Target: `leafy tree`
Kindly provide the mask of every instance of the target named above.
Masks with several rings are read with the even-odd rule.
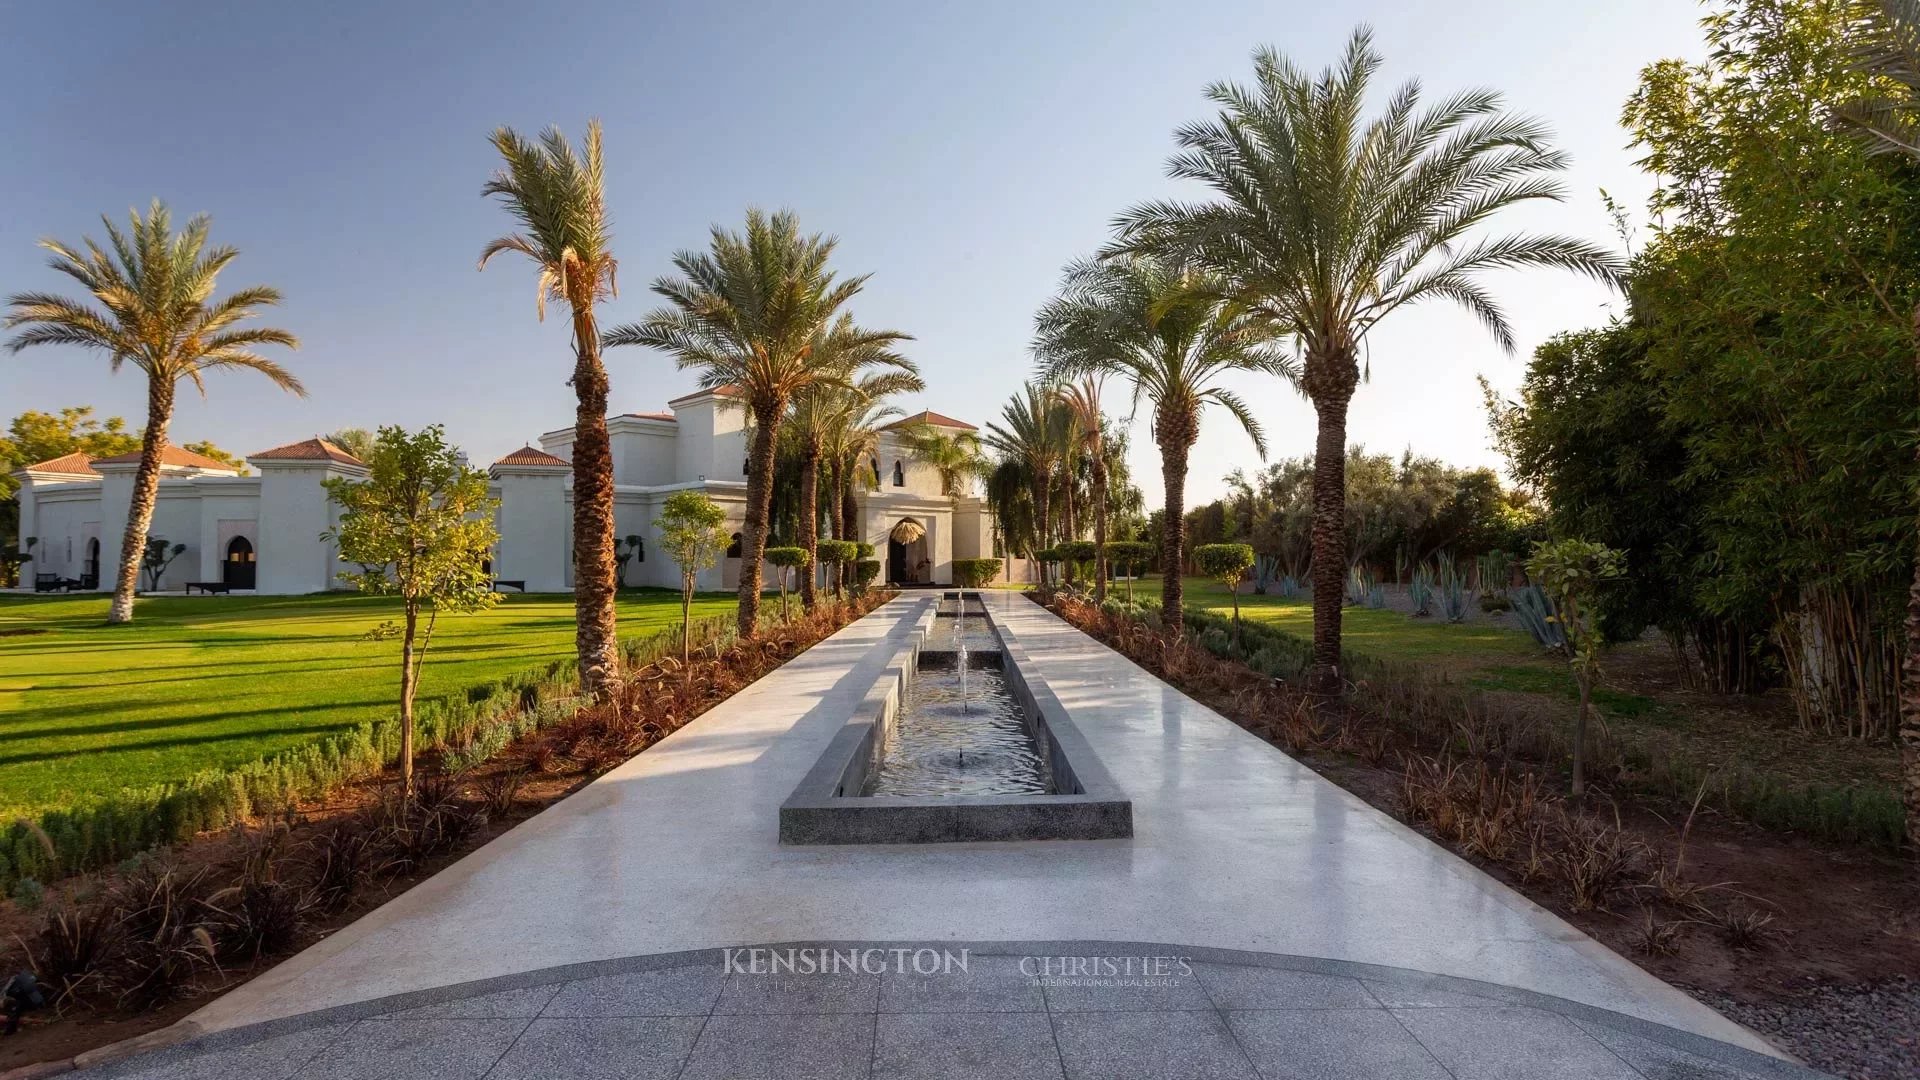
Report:
[[[1218,543],[1198,546],[1194,550],[1195,560],[1202,573],[1220,582],[1228,588],[1232,597],[1234,626],[1237,640],[1240,634],[1240,620],[1238,606],[1238,588],[1254,565],[1254,553],[1251,546],[1243,543]]]
[[[34,345],[74,345],[105,353],[114,373],[129,362],[147,376],[147,415],[108,623],[131,622],[140,564],[157,497],[160,467],[179,382],[189,381],[204,395],[204,373],[232,368],[258,371],[283,389],[304,397],[302,383],[280,365],[253,351],[264,344],[297,349],[298,339],[283,329],[239,325],[282,299],[278,291],[265,285],[245,288],[213,301],[218,276],[238,255],[236,248],[207,246],[210,217],[197,215],[176,235],[168,209],[156,199],[145,216],[131,211],[126,232],[104,217],[111,253],[89,238],[80,249],[49,238],[40,242],[53,256],[49,266],[83,286],[96,305],[50,293],[21,293],[10,297],[6,328],[21,330],[7,344],[14,354]]]
[[[496,198],[521,229],[487,242],[478,261],[482,270],[493,256],[509,251],[522,255],[537,268],[536,311],[542,322],[548,299],[568,304],[574,365],[570,382],[577,399],[571,452],[576,650],[584,688],[597,698],[610,693],[618,676],[619,654],[616,620],[616,574],[613,465],[606,418],[609,389],[595,312],[598,302],[617,292],[617,268],[605,199],[601,126],[593,120],[577,152],[557,126],[546,129],[536,144],[506,126],[496,130],[490,139],[503,164],[483,187],[483,196]]]
[[[1110,563],[1117,563],[1127,579],[1128,601],[1133,600],[1133,581],[1137,575],[1136,571],[1149,563],[1155,550],[1154,545],[1144,541],[1129,540],[1125,541],[1109,541],[1104,547]]]
[[[805,571],[810,575],[812,561],[807,550],[796,546],[779,546],[767,548],[765,560],[776,568],[780,593],[781,613],[783,620],[788,614],[788,579],[792,571],[799,570]]]
[[[0,436],[0,553],[14,553],[19,537],[19,480],[10,474],[26,465],[79,452],[94,457],[110,456],[133,451],[141,445],[139,435],[126,430],[124,418],[95,419],[91,406],[63,407],[57,415],[30,410],[15,416],[5,436]]]
[[[169,544],[163,537],[148,536],[140,561],[140,567],[147,579],[147,592],[158,591],[161,578],[172,563],[187,550],[187,545],[180,543]]]
[[[1292,381],[1296,371],[1289,356],[1274,348],[1264,320],[1253,318],[1223,298],[1223,283],[1176,262],[1153,257],[1128,257],[1075,264],[1067,269],[1061,295],[1043,307],[1036,319],[1036,351],[1050,377],[1067,378],[1105,372],[1130,382],[1136,402],[1143,397],[1153,403],[1153,433],[1161,452],[1166,529],[1162,537],[1162,620],[1169,628],[1181,625],[1184,494],[1189,452],[1197,439],[1202,412],[1210,404],[1226,409],[1249,435],[1263,460],[1266,452],[1264,432],[1248,405],[1218,382],[1228,372],[1261,372]]]
[[[479,611],[499,602],[484,565],[499,536],[493,522],[500,502],[490,496],[487,474],[467,467],[455,448],[446,442],[438,424],[410,433],[399,427],[381,427],[364,461],[368,471],[366,478],[336,477],[323,481],[330,501],[340,507],[339,521],[324,537],[337,543],[340,561],[361,564],[360,572],[343,572],[338,576],[364,593],[400,596],[402,624],[384,623],[375,636],[401,638],[400,724],[402,794],[413,794],[414,700],[439,614]]]
[[[858,546],[854,541],[828,539],[816,542],[816,557],[819,562],[828,566],[835,584],[836,597],[844,592],[847,579],[842,571],[856,562],[858,558]]]
[[[1605,643],[1594,608],[1603,586],[1624,573],[1624,560],[1620,552],[1594,542],[1565,537],[1540,545],[1526,564],[1529,574],[1555,605],[1556,613],[1551,618],[1564,632],[1567,654],[1579,687],[1579,704],[1574,735],[1571,795],[1577,801],[1585,794],[1584,759],[1593,685],[1598,674],[1600,654]]]
[[[1212,268],[1251,316],[1298,341],[1305,356],[1299,385],[1313,403],[1318,417],[1313,531],[1314,661],[1309,684],[1322,695],[1339,693],[1347,410],[1361,376],[1360,353],[1371,327],[1400,307],[1435,298],[1459,304],[1479,318],[1504,348],[1513,348],[1513,333],[1495,298],[1478,281],[1482,271],[1555,266],[1612,280],[1621,267],[1607,251],[1578,238],[1521,234],[1476,239],[1477,227],[1501,210],[1528,201],[1563,197],[1554,175],[1566,166],[1540,122],[1505,112],[1499,95],[1487,90],[1464,91],[1422,110],[1418,83],[1408,83],[1387,98],[1378,116],[1366,117],[1370,85],[1382,62],[1365,27],[1355,32],[1339,65],[1313,77],[1269,48],[1254,53],[1255,87],[1216,82],[1206,93],[1221,111],[1214,120],[1185,125],[1176,136],[1184,151],[1170,160],[1169,175],[1211,187],[1218,198],[1201,204],[1158,200],[1124,213],[1117,251],[1150,252]]]
[[[841,280],[828,264],[838,241],[820,234],[802,235],[795,215],[784,211],[769,216],[752,207],[742,233],[714,226],[708,252],[680,251],[672,258],[679,275],[657,278],[652,289],[669,303],[638,323],[615,327],[603,337],[607,347],[641,345],[669,353],[682,370],[696,370],[702,388],[733,387],[752,420],[737,623],[742,637],[757,632],[776,443],[782,421],[795,396],[817,382],[846,384],[849,370],[829,352],[912,370],[892,350],[909,336],[899,331],[858,328],[843,310],[865,285],[866,274]],[[825,334],[832,351],[816,349]]]
[[[678,565],[681,571],[683,611],[682,625],[683,637],[682,664],[690,660],[691,605],[699,572],[715,565],[720,555],[732,542],[725,526],[725,511],[701,490],[683,490],[670,496],[663,505],[661,516],[654,521],[661,534],[660,542],[668,557]]]

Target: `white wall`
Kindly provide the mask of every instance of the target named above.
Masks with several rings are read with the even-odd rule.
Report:
[[[321,534],[333,527],[338,511],[328,499],[320,481],[332,475],[356,475],[360,472],[322,463],[294,462],[254,462],[260,470],[259,531],[257,550],[257,590],[262,593],[301,594],[343,587],[336,576],[343,567],[336,559],[337,546],[320,539]]]
[[[569,588],[567,576],[567,520],[571,512],[564,470],[519,470],[497,467],[494,492],[502,501],[494,523],[500,535],[493,560],[494,577],[525,581],[528,592],[560,592]]]

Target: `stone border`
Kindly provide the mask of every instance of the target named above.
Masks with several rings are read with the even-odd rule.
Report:
[[[1129,838],[1133,835],[1132,803],[1106,770],[1013,633],[983,602],[983,617],[1000,642],[1007,685],[1024,711],[1030,732],[1047,756],[1059,795],[923,797],[846,795],[861,790],[918,665],[919,654],[938,614],[937,596],[916,619],[871,688],[779,810],[779,841],[785,845],[880,844],[1039,840],[1087,840]],[[959,591],[956,598],[965,604],[968,594]]]
[[[788,941],[754,946],[770,949],[936,948],[969,951],[982,956],[1180,956],[1198,963],[1250,966],[1360,979],[1413,991],[1446,991],[1486,998],[1507,1005],[1530,1007],[1605,1027],[1760,1076],[1791,1080],[1834,1080],[1830,1076],[1794,1062],[1621,1013],[1505,985],[1402,968],[1298,955],[1146,942],[1106,941],[950,941]],[[571,964],[393,995],[207,1034],[188,1020],[135,1039],[94,1050],[70,1061],[25,1067],[0,1076],[0,1080],[54,1075],[71,1069],[105,1066],[93,1076],[105,1080],[202,1054],[227,1050],[315,1028],[505,991],[608,976],[709,964],[722,965],[725,949],[709,948]]]

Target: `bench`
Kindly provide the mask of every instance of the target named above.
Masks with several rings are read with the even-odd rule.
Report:
[[[510,587],[521,593],[525,592],[525,583],[524,579],[496,579],[493,583],[493,588],[496,590],[507,587]]]
[[[83,586],[83,582],[78,579],[62,577],[53,573],[42,573],[35,575],[34,587],[36,592],[70,592]]]
[[[207,595],[230,593],[231,587],[227,582],[186,582],[184,588],[184,594],[191,595],[196,589]]]

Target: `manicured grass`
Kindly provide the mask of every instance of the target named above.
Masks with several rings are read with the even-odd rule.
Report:
[[[1544,671],[1565,666],[1546,657],[1525,631],[1481,622],[1450,624],[1438,618],[1415,619],[1391,610],[1346,607],[1342,618],[1344,647],[1378,659],[1427,662],[1448,661],[1456,671],[1492,665],[1537,665]],[[1311,599],[1249,594],[1244,586],[1239,602],[1242,618],[1259,620],[1309,640],[1313,632]],[[1188,577],[1184,584],[1186,603],[1230,615],[1233,601],[1223,586],[1209,579]],[[1159,599],[1159,582],[1157,576],[1136,583],[1135,598]]]
[[[179,781],[201,769],[236,765],[396,711],[399,642],[366,640],[365,631],[399,614],[397,600],[343,594],[290,597],[143,598],[131,626],[108,627],[106,598],[0,596],[0,813],[34,812],[127,787]],[[440,619],[424,675],[422,697],[446,694],[569,656],[573,650],[573,603],[571,595],[511,595],[494,610]],[[675,592],[623,592],[618,607],[621,637],[638,636],[679,622],[680,604]],[[695,618],[733,611],[732,595],[697,598]]]

